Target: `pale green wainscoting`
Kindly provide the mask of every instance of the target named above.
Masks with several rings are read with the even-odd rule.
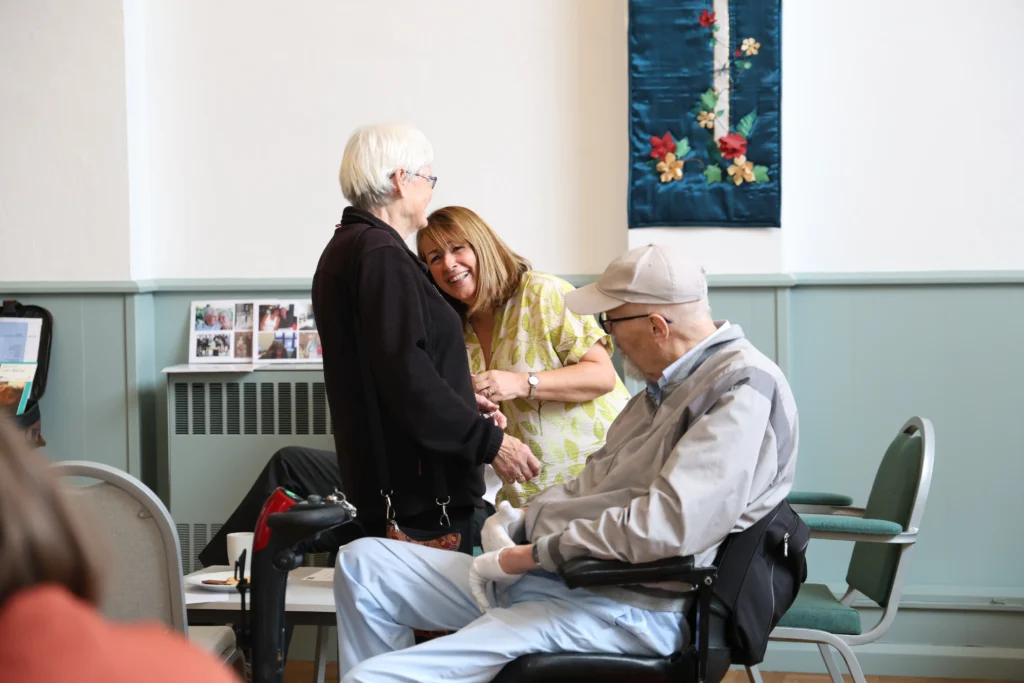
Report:
[[[742,325],[750,339],[789,373],[800,411],[801,443],[796,488],[846,491],[862,504],[886,444],[908,416],[918,413],[933,420],[937,436],[936,468],[929,502],[900,617],[883,643],[861,649],[861,662],[868,674],[1024,680],[1024,548],[1020,526],[1024,464],[1021,391],[1024,386],[1024,273],[916,273],[910,274],[777,275],[711,278],[711,299],[715,315]],[[42,413],[49,454],[56,459],[84,458],[112,464],[136,474],[165,496],[167,430],[164,367],[187,361],[187,309],[190,300],[205,298],[305,297],[310,284],[305,279],[70,283],[0,283],[0,294],[49,307],[56,319],[51,375]],[[809,555],[811,579],[841,586],[850,549],[833,542],[815,542]],[[824,671],[816,650],[778,644],[770,648],[765,670]],[[304,659],[310,653],[306,637],[298,637],[293,654]],[[593,279],[587,276],[568,276],[577,285]]]

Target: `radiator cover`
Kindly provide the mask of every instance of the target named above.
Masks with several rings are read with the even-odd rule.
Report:
[[[182,548],[183,571],[187,573],[202,568],[197,556],[239,503],[273,454],[282,447],[296,445],[334,451],[333,432],[321,365],[310,366],[278,366],[238,373],[184,371],[173,367],[164,371],[167,379],[168,433],[167,462],[170,512],[176,524]],[[311,556],[305,563],[315,566],[326,566],[326,556]]]

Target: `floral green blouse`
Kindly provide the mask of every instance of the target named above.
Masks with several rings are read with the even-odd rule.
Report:
[[[531,271],[525,274],[517,293],[496,313],[490,367],[485,366],[482,348],[472,327],[467,321],[464,331],[471,371],[475,375],[490,370],[517,372],[541,372],[575,364],[597,342],[604,344],[610,355],[613,351],[612,338],[603,331],[593,316],[580,316],[569,311],[564,304],[564,294],[574,288],[571,284],[553,275]],[[575,478],[583,468],[586,458],[603,446],[608,428],[629,400],[630,394],[618,376],[615,388],[607,394],[583,403],[518,399],[501,403],[501,409],[508,419],[506,432],[525,442],[542,464],[541,474],[534,481],[502,483],[495,501],[509,500],[516,508],[547,487]],[[497,482],[497,477],[489,469],[489,482]]]

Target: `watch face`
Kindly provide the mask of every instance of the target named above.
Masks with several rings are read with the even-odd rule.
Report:
[[[538,377],[534,376],[530,376],[528,380],[528,383],[533,386],[537,386],[539,383]]]

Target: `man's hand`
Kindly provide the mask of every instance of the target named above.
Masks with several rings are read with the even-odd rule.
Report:
[[[481,535],[483,551],[488,552],[516,545],[516,539],[521,536],[523,530],[525,518],[525,510],[514,508],[506,499],[498,504],[496,513],[487,518],[482,528]]]
[[[531,558],[532,546],[515,546],[510,548],[488,552],[474,558],[470,568],[469,579],[472,594],[479,608],[485,613],[492,605],[489,598],[489,584],[493,583],[500,587],[506,587],[521,579],[523,574],[537,566]],[[525,559],[522,557],[525,549]]]
[[[524,482],[539,475],[541,468],[541,463],[524,443],[509,434],[505,434],[497,455],[491,464],[495,471],[503,481]]]
[[[521,397],[526,398],[529,394],[528,372],[513,372],[497,370],[490,370],[473,377],[474,391],[492,400],[499,402]]]

